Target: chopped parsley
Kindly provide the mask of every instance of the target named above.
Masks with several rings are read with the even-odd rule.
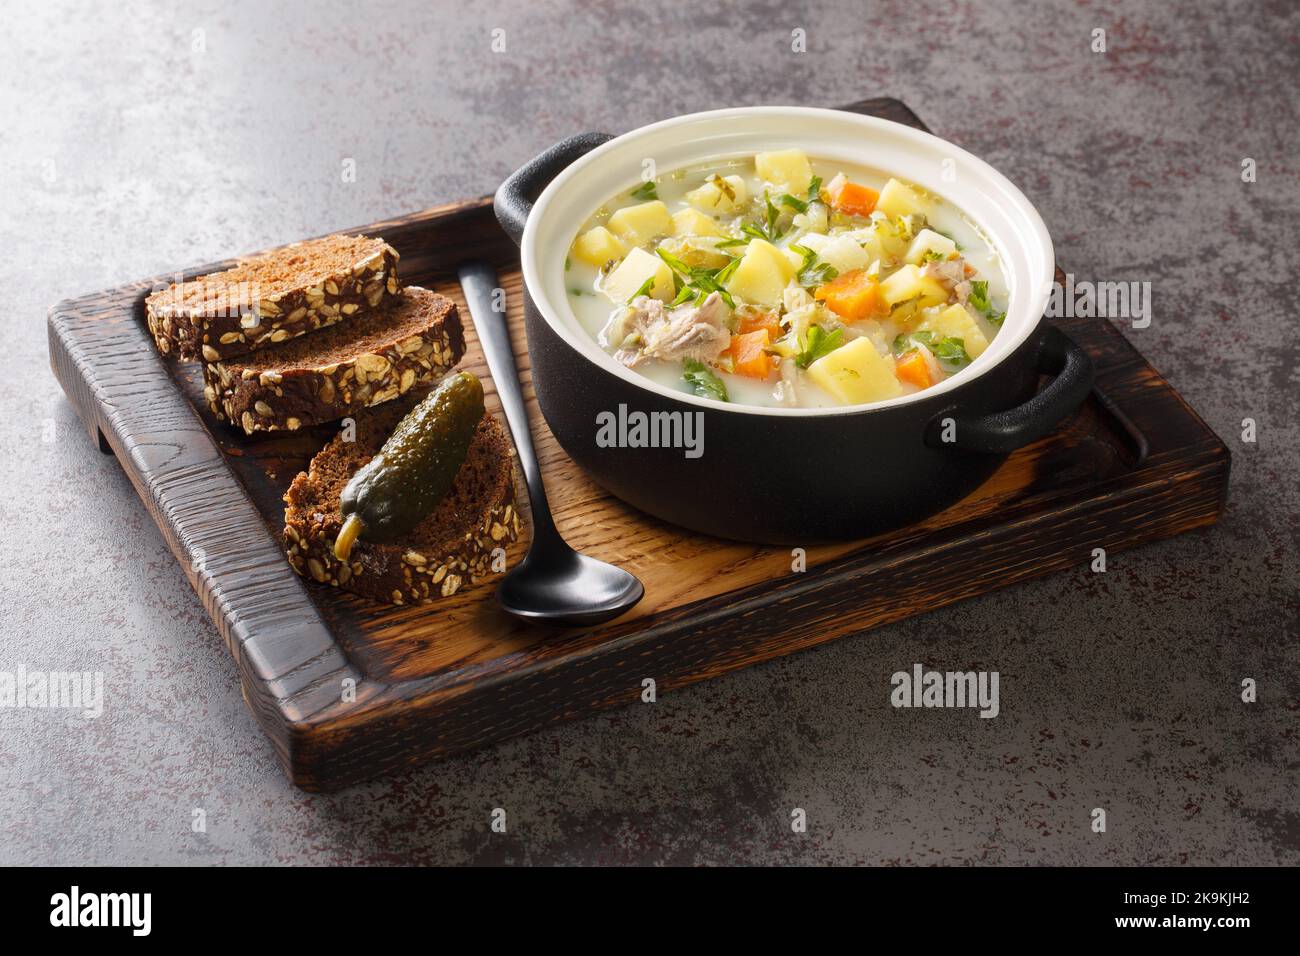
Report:
[[[824,262],[818,263],[816,252],[808,247],[792,243],[787,247],[803,257],[803,261],[798,271],[797,278],[799,285],[806,287],[813,287],[822,285],[832,280],[838,275],[838,271],[828,263]]]
[[[797,198],[787,193],[783,193],[779,198],[779,202],[783,205],[791,208],[800,213],[806,212],[808,207],[808,202]]]
[[[932,333],[926,332],[916,332],[909,336],[907,333],[899,333],[892,342],[892,352],[895,357],[899,357],[915,349],[914,340],[923,344],[928,343]]]
[[[764,192],[764,200],[766,212],[766,222],[767,232],[773,237],[773,241],[781,236],[781,232],[777,229],[777,222],[780,215],[780,211],[773,203],[769,194]]]
[[[673,305],[699,298],[711,292],[717,292],[729,308],[735,308],[734,298],[721,286],[734,271],[739,262],[739,258],[733,258],[727,266],[720,269],[712,269],[701,267],[693,267],[659,247],[656,252],[659,256],[676,274],[682,283]]]
[[[682,283],[675,297],[670,304],[670,307],[674,307],[696,299],[698,292],[697,288]]]
[[[815,175],[811,177],[807,198],[808,202],[818,201],[820,197],[820,193],[823,181],[821,177]]]
[[[693,268],[677,257],[668,252],[664,248],[660,247],[656,249],[656,254],[676,272],[680,273],[684,277],[689,277],[693,270]]]
[[[631,197],[643,201],[649,201],[658,199],[657,190],[657,184],[652,180],[644,182],[630,193]]]
[[[729,401],[726,387],[723,381],[703,363],[694,359],[687,358],[683,362],[683,379],[692,389],[696,395],[713,399],[724,402]]]
[[[808,330],[803,340],[800,344],[801,350],[795,357],[795,362],[798,367],[806,369],[816,360],[840,347],[843,343],[843,331],[839,328],[828,333],[820,325],[811,325]]]
[[[764,192],[764,220],[763,224],[746,223],[740,228],[743,234],[752,238],[761,239],[774,243],[779,240],[784,233],[779,229],[777,224],[780,216],[780,211],[772,201],[770,195]]]
[[[949,337],[941,339],[931,347],[931,352],[944,370],[951,373],[970,364],[972,360],[966,351],[963,339]]]
[[[988,321],[995,326],[1000,326],[1005,319],[1007,313],[994,311],[988,293],[988,280],[971,281],[971,289],[968,299],[969,304],[974,308]]]
[[[724,283],[730,279],[732,275],[741,263],[741,257],[733,257],[728,265],[717,271],[713,277],[713,281],[719,284]]]
[[[908,334],[904,333],[897,335],[892,345],[893,354],[898,358],[914,350],[920,345],[927,348],[946,372],[951,373],[970,364],[972,360],[966,351],[963,340],[955,337],[947,337],[936,340],[931,331],[919,331]]]

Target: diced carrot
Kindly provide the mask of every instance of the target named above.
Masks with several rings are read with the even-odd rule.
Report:
[[[877,191],[865,186],[844,180],[830,194],[832,208],[847,214],[861,216],[869,216],[875,208],[879,195]]]
[[[770,343],[770,334],[766,327],[750,332],[733,335],[729,345],[722,355],[731,359],[734,373],[749,377],[764,379],[770,375],[775,366],[775,359],[764,350]]]
[[[901,381],[910,383],[921,389],[927,388],[931,383],[929,368],[920,350],[913,350],[897,360],[895,368],[896,377]]]
[[[888,307],[880,291],[879,283],[863,270],[854,270],[842,274],[817,289],[813,298],[825,302],[827,308],[848,322],[861,321],[873,315],[888,312]]]
[[[750,333],[762,329],[769,332],[770,341],[780,337],[782,333],[778,315],[773,312],[754,312],[750,311],[743,315],[738,326],[738,332],[742,334]]]

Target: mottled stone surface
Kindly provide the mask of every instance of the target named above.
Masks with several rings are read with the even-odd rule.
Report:
[[[0,352],[0,446],[5,454],[0,669],[89,669],[106,673],[106,713],[97,721],[46,710],[0,710],[0,862],[1202,863],[1300,863],[1297,722],[1300,552],[1296,257],[1300,200],[1295,79],[1300,73],[1300,9],[1292,2],[1167,4],[971,3],[662,4],[386,3],[362,12],[357,4],[149,3],[93,8],[47,2],[7,4],[0,40],[0,222],[4,347]],[[555,139],[580,129],[622,130],[677,113],[728,104],[835,104],[883,93],[902,97],[935,129],[1003,169],[1043,211],[1064,266],[1081,278],[1152,281],[1157,311],[1151,328],[1125,332],[1231,445],[1234,456],[1229,508],[1219,527],[1116,556],[1103,576],[1081,567],[671,695],[331,797],[308,796],[287,786],[240,698],[233,663],[125,476],[91,446],[47,368],[45,308],[62,297],[491,190],[505,173]],[[1002,716],[982,721],[969,712],[892,710],[888,675],[913,663],[1000,671]],[[509,834],[491,834],[488,813],[507,807]],[[1259,681],[1259,703],[1238,700],[1243,677]],[[807,809],[808,833],[790,833],[791,807]],[[1107,833],[1089,831],[1091,808],[1108,809]],[[809,53],[790,53],[791,29],[807,30]],[[1108,53],[1089,51],[1092,29],[1107,29]],[[1257,444],[1239,441],[1244,417],[1258,422]],[[1242,158],[1257,160],[1258,182],[1241,182]],[[490,32],[505,27],[506,52],[492,53]],[[340,163],[355,158],[357,182],[341,182]],[[207,833],[191,832],[193,809],[206,810]]]

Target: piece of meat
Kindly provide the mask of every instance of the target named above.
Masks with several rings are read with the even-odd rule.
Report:
[[[616,357],[623,351],[638,352],[645,327],[664,321],[664,305],[662,301],[646,296],[639,296],[629,304],[613,311],[598,336],[598,342],[605,349],[617,349]]]
[[[688,358],[704,361],[716,359],[730,344],[730,333],[725,324],[727,306],[718,293],[714,292],[697,304],[683,305],[667,311],[661,301],[645,296],[638,297],[631,302],[629,312],[615,315],[602,333],[603,343],[623,345],[615,354],[616,359],[631,368],[650,357],[673,362]],[[619,328],[611,328],[617,322]]]
[[[953,290],[966,279],[966,264],[963,258],[959,258],[948,260],[927,262],[922,271],[924,275],[934,278],[950,290]]]

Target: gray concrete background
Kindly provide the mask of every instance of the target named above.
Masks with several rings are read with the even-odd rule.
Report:
[[[1297,722],[1300,545],[1295,271],[1300,197],[1295,81],[1300,72],[1300,8],[1289,2],[1170,4],[814,3],[297,3],[113,4],[111,10],[44,1],[6,4],[0,39],[0,224],[4,346],[0,359],[0,438],[4,467],[1,668],[104,670],[107,712],[96,721],[52,711],[0,709],[0,863],[1186,863],[1300,863]],[[729,104],[835,104],[883,93],[904,98],[935,130],[1002,168],[1042,210],[1065,268],[1080,278],[1150,280],[1156,320],[1127,334],[1234,449],[1228,512],[1218,528],[1115,556],[1107,573],[1066,572],[616,712],[333,796],[308,796],[287,786],[240,698],[234,665],[123,473],[91,446],[48,370],[44,310],[60,297],[489,191],[517,164],[562,135],[592,127],[617,131],[683,112]],[[888,676],[912,663],[1001,671],[1001,717],[889,708]],[[510,833],[491,834],[487,814],[506,806]],[[1239,702],[1242,678],[1259,681],[1259,703]],[[805,807],[810,831],[793,836],[788,813]],[[794,27],[807,30],[809,54],[788,52]],[[1089,831],[1091,808],[1108,809],[1107,833]],[[1089,51],[1092,29],[1107,29],[1108,53]],[[1244,417],[1258,422],[1257,444],[1239,441]],[[357,182],[340,182],[340,161],[357,159]],[[1258,182],[1240,181],[1242,158],[1257,160]],[[207,811],[207,834],[190,832],[193,809]],[[506,28],[507,52],[489,49],[494,27]]]

